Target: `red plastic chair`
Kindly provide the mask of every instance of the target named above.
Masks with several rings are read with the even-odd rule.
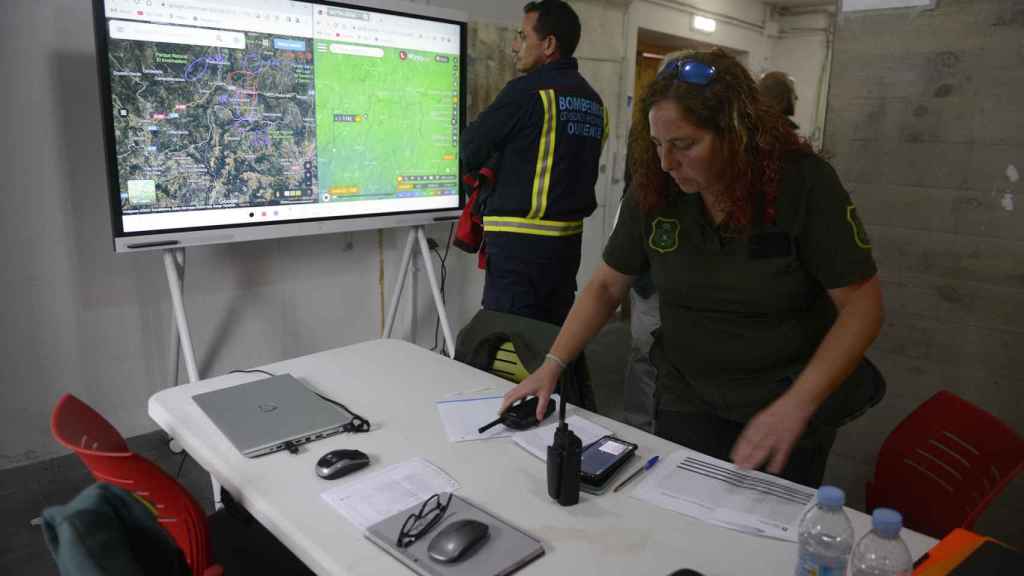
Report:
[[[947,391],[939,391],[898,424],[883,443],[876,464],[874,479],[865,486],[868,511],[878,507],[890,507],[900,511],[907,527],[940,539],[955,528],[970,529],[992,501],[1024,467],[1024,441],[1008,426],[987,412]]]
[[[112,484],[136,494],[150,504],[155,511],[158,521],[169,533],[182,550],[195,576],[220,576],[224,570],[218,565],[211,565],[207,519],[202,509],[180,484],[152,462],[130,451],[123,437],[104,417],[73,395],[65,394],[58,402],[51,416],[51,432],[58,442],[76,453],[97,481]]]

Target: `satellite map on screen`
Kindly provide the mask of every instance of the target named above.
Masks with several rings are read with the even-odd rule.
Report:
[[[110,39],[109,47],[112,103],[122,210],[124,214],[310,202],[317,201],[316,138],[312,40],[246,32],[243,49]]]

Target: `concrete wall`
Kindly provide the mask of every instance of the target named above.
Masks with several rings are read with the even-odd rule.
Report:
[[[793,120],[800,126],[799,133],[810,140],[815,147],[819,147],[822,141],[824,120],[824,106],[819,105],[827,98],[829,47],[828,33],[834,16],[829,12],[821,12],[780,18],[776,21],[779,26],[779,35],[772,40],[770,57],[763,70],[752,70],[758,79],[766,71],[777,70],[785,72],[794,79],[798,98]]]
[[[885,295],[887,318],[881,336],[870,352],[888,379],[889,393],[883,403],[861,420],[843,429],[829,464],[828,478],[845,487],[853,504],[862,504],[864,485],[884,436],[908,413],[939,389],[948,389],[981,406],[1023,434],[1024,344],[1024,212],[1018,200],[1024,189],[1018,177],[1024,165],[1024,8],[1019,0],[940,0],[936,10],[894,10],[841,15],[838,23],[825,145],[861,212],[873,241]],[[996,502],[978,529],[1024,545],[1024,487],[1020,480]]]

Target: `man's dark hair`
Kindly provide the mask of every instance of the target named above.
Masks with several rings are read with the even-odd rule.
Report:
[[[528,2],[524,7],[524,13],[537,12],[537,17],[534,31],[542,40],[550,35],[555,37],[560,57],[565,58],[572,57],[579,42],[581,34],[581,26],[579,18],[575,11],[565,2],[561,0],[541,0]]]

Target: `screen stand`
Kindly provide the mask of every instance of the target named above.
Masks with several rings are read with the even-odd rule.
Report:
[[[410,228],[401,263],[396,289],[392,296],[385,324],[383,337],[390,338],[399,303],[412,260],[413,244],[418,243],[420,256],[424,264],[427,274],[435,305],[443,332],[449,357],[454,357],[455,343],[434,269],[423,226],[419,225]]]
[[[177,385],[179,373],[178,369],[179,351],[184,358],[189,383],[199,382],[200,378],[183,301],[183,288],[185,269],[185,253],[183,248],[176,248],[163,251],[163,259],[170,292],[175,320],[172,339],[173,349],[171,353],[172,361],[172,385]],[[214,509],[218,510],[223,507],[220,494],[220,484],[211,476]],[[183,450],[172,437],[169,441],[169,446],[172,452],[178,453]]]

